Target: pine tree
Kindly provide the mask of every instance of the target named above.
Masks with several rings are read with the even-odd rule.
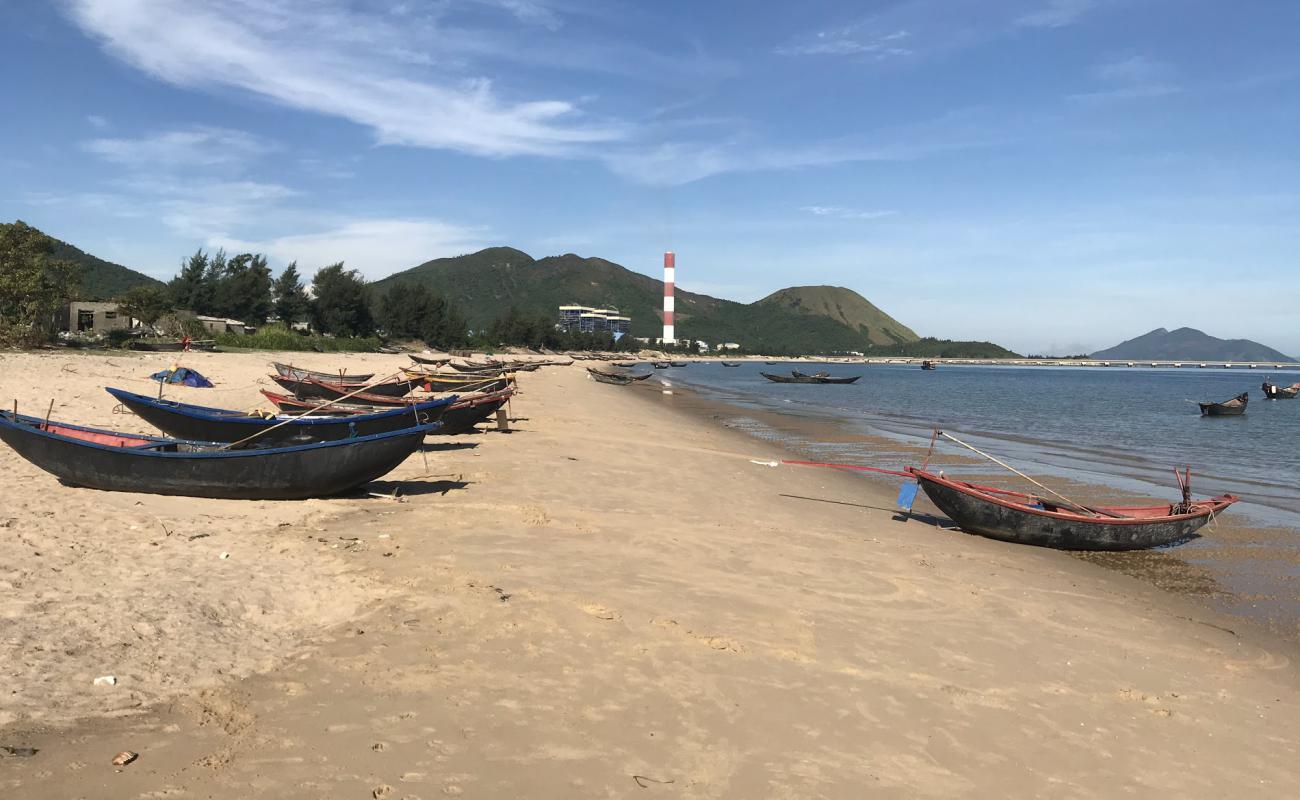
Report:
[[[297,269],[296,261],[289,264],[275,281],[272,288],[273,302],[273,312],[283,325],[290,326],[306,319],[310,311],[310,299],[306,292]]]

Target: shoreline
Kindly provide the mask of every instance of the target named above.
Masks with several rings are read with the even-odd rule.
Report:
[[[342,513],[307,524],[223,531],[212,546],[246,545],[228,560],[175,561],[173,571],[152,574],[158,589],[195,590],[221,565],[250,569],[266,550],[245,548],[257,540],[285,553],[267,567],[309,578],[325,563],[362,586],[340,622],[304,635],[266,671],[200,686],[122,718],[95,715],[67,725],[34,722],[0,725],[0,744],[36,747],[32,758],[0,758],[0,788],[7,797],[242,797],[617,796],[649,789],[691,797],[862,796],[1042,795],[1092,797],[1159,790],[1212,798],[1250,785],[1261,796],[1286,796],[1300,775],[1300,723],[1288,711],[1300,702],[1294,649],[1251,632],[1229,633],[1220,615],[1067,556],[892,520],[892,492],[836,471],[772,469],[747,462],[781,452],[694,413],[690,397],[596,384],[575,368],[523,374],[512,433],[476,435],[429,453],[430,476],[414,458],[389,479],[408,482],[408,503],[341,498]],[[104,569],[137,571],[150,565],[150,547]],[[48,480],[39,485],[64,502],[88,495]],[[115,771],[107,760],[123,748],[141,753],[138,762]],[[65,596],[39,611],[47,628],[72,600]],[[255,374],[251,364],[210,362],[231,374]],[[125,494],[118,499],[152,509],[158,498]],[[93,492],[93,505],[106,506],[110,493]],[[320,583],[330,604],[336,578]],[[266,504],[267,524],[285,504]]]

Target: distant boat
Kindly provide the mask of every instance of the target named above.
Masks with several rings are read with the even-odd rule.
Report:
[[[685,367],[689,366],[689,362],[677,361],[669,362],[670,366],[675,367]]]
[[[937,366],[936,362],[929,360],[924,360],[921,364],[921,369],[929,371],[936,370]]]
[[[1288,387],[1277,386],[1266,380],[1262,385],[1262,389],[1267,399],[1295,399],[1300,392],[1300,383],[1295,383]]]
[[[790,376],[776,375],[760,371],[761,375],[771,381],[779,383],[815,384],[851,384],[859,380],[861,376],[834,377],[824,373],[813,375],[807,375],[793,370]]]
[[[666,369],[670,366],[669,362],[653,362],[652,367],[657,370],[662,369]]]
[[[1243,393],[1234,398],[1220,403],[1198,403],[1202,416],[1239,416],[1245,414],[1249,398],[1248,393]]]
[[[1147,506],[1089,507],[955,480],[910,467],[907,472],[914,476],[931,501],[963,530],[987,537],[1011,542],[1069,550],[1115,551],[1145,549],[1172,544],[1194,537],[1198,528],[1239,499],[1229,494],[1193,502],[1188,493],[1182,503]]]
[[[777,365],[781,363],[782,362],[776,361],[765,361],[766,366],[767,365]]]
[[[347,374],[345,369],[334,373],[328,373],[304,369],[277,362],[271,362],[280,376],[305,381],[310,377],[327,382],[368,382],[374,377],[374,373],[366,374]]]
[[[721,363],[723,367],[740,367],[741,365],[740,363],[736,363],[723,361]]]
[[[614,366],[622,368],[631,368],[636,366],[636,362],[613,362]]]

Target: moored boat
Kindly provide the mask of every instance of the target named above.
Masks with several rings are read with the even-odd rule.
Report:
[[[251,413],[200,406],[160,399],[112,388],[105,388],[122,405],[168,436],[183,439],[225,443],[240,441],[257,434],[257,441],[266,444],[293,444],[344,439],[404,429],[417,425],[436,423],[458,398],[454,395],[399,407],[384,408],[363,413],[332,417],[310,415],[300,416],[302,411],[286,416]]]
[[[834,377],[824,373],[813,375],[807,375],[792,369],[792,374],[788,376],[777,375],[765,372],[760,372],[761,375],[771,381],[779,383],[804,384],[851,384],[859,380],[861,376]]]
[[[1276,385],[1266,380],[1261,387],[1267,399],[1295,399],[1300,392],[1300,383],[1295,383],[1288,387]]]
[[[740,363],[723,361],[720,363],[724,367],[732,367],[730,368],[740,367],[741,365]]]
[[[1199,501],[1187,499],[1180,503],[1142,506],[1084,507],[1027,494],[954,480],[916,468],[908,468],[935,506],[964,530],[994,539],[1066,550],[1136,550],[1174,544],[1194,537],[1199,528],[1238,499],[1230,493]]]
[[[433,425],[416,426],[368,436],[299,445],[260,447],[256,440],[240,450],[219,444],[121,433],[4,412],[0,414],[0,439],[31,463],[69,484],[102,490],[230,499],[298,499],[329,496],[345,492],[385,475],[416,451]]]
[[[1219,403],[1198,403],[1202,416],[1239,416],[1245,413],[1249,399],[1249,393],[1242,393],[1236,397]]]

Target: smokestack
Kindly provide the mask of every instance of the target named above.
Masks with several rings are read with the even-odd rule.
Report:
[[[675,343],[674,317],[675,255],[672,251],[664,253],[664,293],[663,316],[663,342],[670,344]]]

